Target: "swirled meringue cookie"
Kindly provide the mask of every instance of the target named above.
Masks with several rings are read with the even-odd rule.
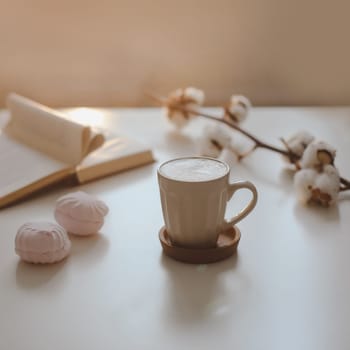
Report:
[[[54,263],[60,261],[69,255],[71,243],[65,229],[59,225],[49,222],[43,222],[28,222],[22,225],[18,230],[15,240],[15,250],[17,255],[19,255],[22,260],[33,263],[39,263],[43,264],[50,263]]]
[[[70,193],[63,196],[57,200],[54,214],[57,222],[66,229],[69,233],[83,236],[95,234],[100,230],[104,223],[104,216],[106,216],[109,210],[105,203],[91,195],[81,191]]]

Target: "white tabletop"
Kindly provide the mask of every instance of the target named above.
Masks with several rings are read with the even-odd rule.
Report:
[[[177,156],[196,153],[195,141],[207,121],[197,120],[181,134],[177,134],[162,116],[159,109],[120,109],[90,112],[92,122],[107,125],[116,131],[128,134],[151,146],[158,162],[85,185],[81,189],[97,196],[108,204],[110,211],[100,235],[90,238],[72,238],[72,253],[66,261],[48,266],[38,266],[20,262],[14,251],[14,237],[19,226],[27,220],[52,219],[55,199],[74,188],[58,188],[0,212],[0,349],[52,350],[101,349],[212,349],[220,347],[230,349],[346,349],[350,347],[350,194],[342,193],[338,206],[330,209],[304,207],[298,204],[294,195],[291,177],[283,170],[283,162],[278,155],[260,149],[232,169],[231,180],[246,179],[255,183],[259,192],[259,200],[255,211],[238,225],[242,233],[237,255],[225,261],[209,265],[188,265],[163,257],[157,234],[163,224],[156,175],[159,162]],[[350,108],[255,108],[244,127],[269,142],[279,145],[278,138],[304,128],[338,148],[336,163],[344,177],[350,178]],[[80,109],[77,114],[90,113]]]

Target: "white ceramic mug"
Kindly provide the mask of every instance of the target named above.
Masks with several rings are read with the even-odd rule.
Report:
[[[205,157],[186,157],[169,160],[158,167],[158,180],[164,221],[167,232],[173,244],[182,246],[203,248],[210,247],[215,247],[220,232],[237,223],[249,214],[255,207],[257,200],[257,189],[250,181],[241,181],[229,184],[229,177],[230,167],[225,163],[216,159]],[[226,222],[225,215],[227,203],[238,189],[249,189],[252,193],[252,198],[243,210]]]

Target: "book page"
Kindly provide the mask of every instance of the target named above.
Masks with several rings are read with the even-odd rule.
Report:
[[[76,171],[77,178],[80,183],[83,183],[98,178],[139,166],[153,162],[154,160],[152,152],[148,147],[128,137],[122,136],[116,136],[107,132],[106,133],[106,140],[103,146],[91,153],[77,166]]]
[[[11,114],[10,121],[5,128],[5,132],[13,138],[29,147],[37,150],[46,154],[50,157],[70,165],[76,165],[90,152],[103,144],[104,140],[103,136],[92,132],[89,127],[77,123],[68,119],[61,113],[21,96],[14,94],[10,94],[7,100],[7,104]]]
[[[13,139],[0,130],[0,203],[2,198],[35,182],[45,177],[63,170],[68,170],[66,163],[54,159],[34,149],[32,149]]]
[[[53,183],[60,181],[74,174],[76,165],[89,153],[102,145],[104,141],[104,137],[99,131],[93,130],[89,127],[72,121],[63,114],[26,98],[15,94],[10,94],[7,100],[9,112],[0,114],[0,208],[9,204]]]

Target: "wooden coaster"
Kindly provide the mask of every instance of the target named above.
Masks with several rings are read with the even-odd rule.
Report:
[[[217,246],[212,248],[202,248],[198,249],[173,245],[167,232],[164,226],[159,232],[159,237],[164,253],[168,256],[176,260],[187,263],[196,264],[207,264],[223,260],[229,257],[236,252],[241,235],[239,229],[235,226],[219,234]]]

